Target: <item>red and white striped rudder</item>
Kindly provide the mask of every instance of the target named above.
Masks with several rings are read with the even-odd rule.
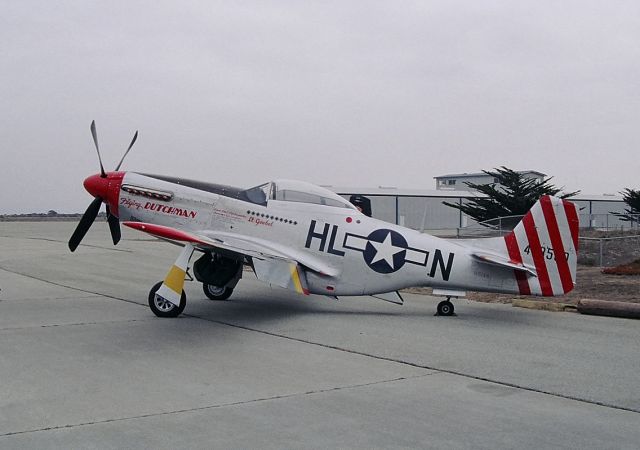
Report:
[[[550,196],[543,196],[534,205],[512,232],[504,237],[511,261],[534,268],[537,276],[530,275],[522,271],[514,271],[520,294],[527,295],[556,296],[566,294],[572,290],[576,281],[579,221],[576,204],[565,200]]]

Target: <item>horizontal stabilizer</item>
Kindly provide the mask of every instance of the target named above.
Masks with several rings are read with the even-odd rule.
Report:
[[[476,252],[471,255],[476,261],[487,264],[506,268],[511,269],[518,271],[524,272],[536,278],[537,274],[534,268],[527,266],[523,264],[514,262],[501,257],[496,255],[485,253],[478,253]]]

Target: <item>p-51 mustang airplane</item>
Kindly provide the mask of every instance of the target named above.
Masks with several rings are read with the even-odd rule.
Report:
[[[186,298],[183,288],[191,256],[195,250],[203,254],[193,263],[193,273],[210,299],[227,299],[242,276],[245,263],[250,266],[259,280],[307,295],[316,294],[334,297],[368,295],[396,303],[404,302],[397,290],[415,286],[432,286],[435,294],[448,297],[437,306],[438,315],[452,315],[455,309],[449,298],[464,296],[464,290],[547,296],[563,295],[572,290],[575,284],[578,241],[578,215],[574,203],[546,195],[538,201],[511,233],[503,237],[465,240],[447,240],[365,216],[346,200],[329,190],[300,181],[277,180],[248,189],[241,189],[209,183],[165,176],[118,171],[137,137],[137,132],[114,172],[105,172],[101,160],[95,127],[92,122],[91,131],[98,154],[101,172],[86,179],[83,186],[94,198],[69,241],[70,250],[75,251],[97,215],[101,204],[105,202],[108,222],[114,245],[120,240],[120,219],[126,226],[181,245],[183,249],[163,280],[154,285],[149,294],[149,307],[159,317],[176,317],[185,309]]]

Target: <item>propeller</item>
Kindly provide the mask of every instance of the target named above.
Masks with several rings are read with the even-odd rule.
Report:
[[[107,219],[111,234],[113,243],[115,246],[121,238],[121,232],[119,223],[119,219],[115,215],[111,214],[110,210],[108,205],[104,205],[106,206]]]
[[[138,132],[136,129],[136,131],[131,142],[129,146],[125,152],[118,165],[116,166],[115,171],[119,170],[125,158],[136,141],[138,136]]]
[[[98,142],[96,128],[95,124],[95,120],[93,120],[90,127],[93,139],[96,149],[98,155],[101,172],[101,176],[102,178],[106,178],[107,176],[104,170],[103,164],[101,158]]]
[[[96,196],[83,215],[72,235],[68,244],[70,251],[75,251],[97,217],[101,204],[105,202],[107,221],[114,246],[121,240],[121,231],[118,217],[112,214],[106,199]],[[99,148],[95,121],[92,121],[90,128],[93,139],[98,156],[100,167],[100,179],[109,178],[104,169]],[[138,131],[136,131],[131,142],[120,161],[116,167],[115,171],[119,170],[125,158],[138,138]]]
[[[77,226],[69,241],[69,247],[72,252],[76,249],[94,221],[98,214],[102,201],[98,196],[91,203],[85,212]]]

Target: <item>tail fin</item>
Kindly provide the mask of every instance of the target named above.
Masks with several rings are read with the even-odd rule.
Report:
[[[514,271],[521,295],[532,295],[553,296],[566,294],[573,289],[576,279],[579,222],[576,205],[569,201],[549,196],[543,196],[534,205],[512,232],[505,236],[506,246],[512,262],[535,268],[537,276],[532,276],[523,271]]]

